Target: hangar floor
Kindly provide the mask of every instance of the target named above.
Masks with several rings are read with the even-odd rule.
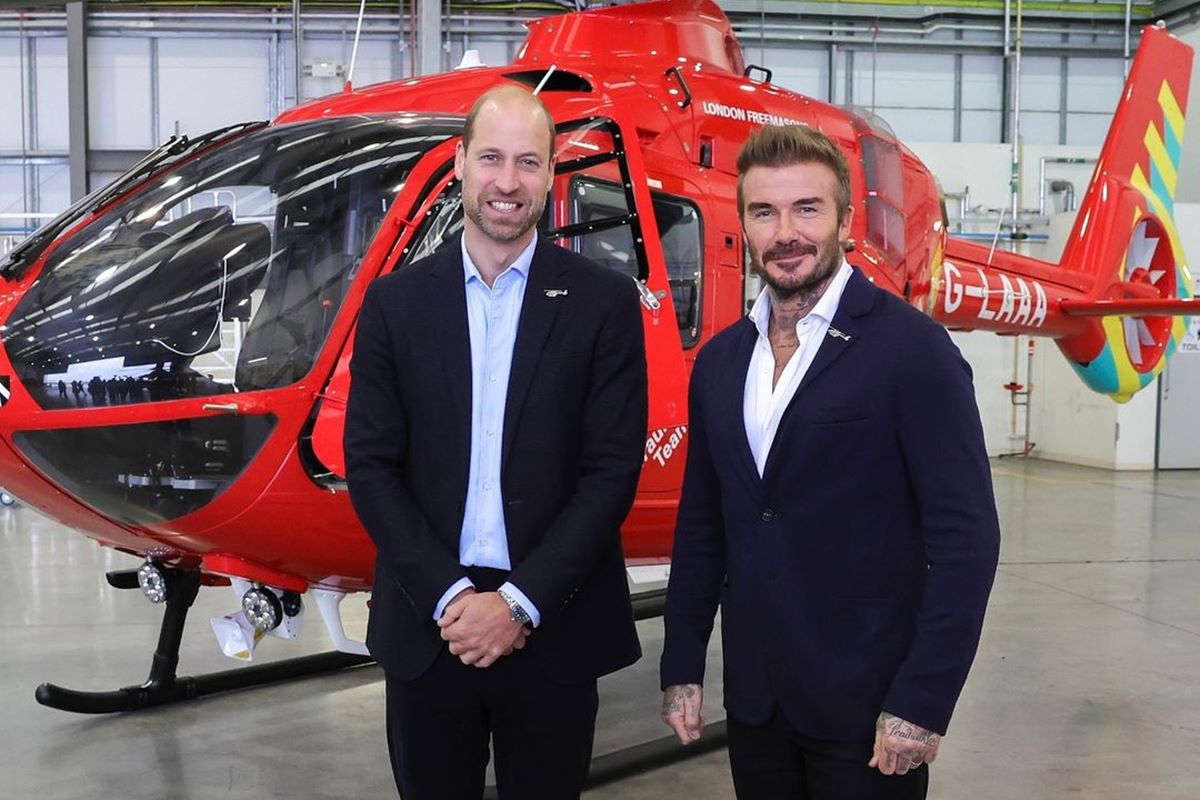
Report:
[[[1002,558],[981,649],[932,779],[930,797],[945,800],[1170,799],[1200,798],[1200,473],[1123,474],[1016,459],[992,464],[1004,534]],[[153,799],[164,798],[394,798],[382,734],[382,681],[374,666],[130,715],[85,718],[43,708],[33,701],[34,687],[46,679],[78,689],[110,689],[142,680],[157,633],[158,612],[136,592],[108,589],[103,570],[137,565],[131,558],[105,551],[25,508],[0,510],[0,713],[7,733],[0,748],[0,797]],[[640,623],[646,659],[603,683],[597,754],[660,736],[656,664],[661,647],[661,622]],[[587,792],[588,799],[730,798],[732,793],[724,750]],[[208,618],[235,610],[235,598],[227,590],[202,591],[189,621],[180,674],[228,669],[209,631]],[[328,645],[316,618],[296,645],[268,639],[259,651],[260,660],[320,651]],[[715,647],[708,716],[721,717]],[[346,611],[352,636],[366,618],[361,602]]]

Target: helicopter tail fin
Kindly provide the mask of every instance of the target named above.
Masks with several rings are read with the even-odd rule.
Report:
[[[1153,381],[1174,351],[1188,326],[1183,314],[1194,313],[1193,288],[1174,219],[1174,203],[1186,117],[1186,106],[1193,54],[1191,48],[1156,25],[1143,29],[1142,39],[1094,172],[1060,262],[1061,268],[1092,276],[1093,282],[1087,298],[1062,301],[1061,310],[1068,316],[1089,318],[1083,332],[1057,340],[1060,347],[1087,385],[1122,402]]]

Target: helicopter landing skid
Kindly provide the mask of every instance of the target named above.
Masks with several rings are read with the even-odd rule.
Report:
[[[147,680],[142,684],[103,692],[77,691],[46,682],[35,689],[35,698],[40,705],[74,713],[102,714],[132,711],[194,699],[211,694],[265,685],[372,663],[369,655],[333,651],[195,676],[178,677],[176,673],[185,620],[202,584],[199,571],[181,570],[175,573],[171,591],[166,601],[159,638]],[[662,616],[665,588],[633,594],[634,617],[639,620]],[[137,588],[136,570],[109,572],[107,581],[116,588]]]
[[[102,692],[77,691],[45,682],[36,688],[35,697],[39,704],[64,711],[87,714],[101,714],[131,711],[189,700],[215,693],[259,686],[371,663],[370,656],[335,651],[287,659],[275,662],[194,676],[176,677],[180,646],[187,614],[197,595],[201,582],[200,572],[180,571],[166,603],[159,638],[147,680],[143,684]],[[133,588],[122,574],[108,576],[110,583],[119,588]]]

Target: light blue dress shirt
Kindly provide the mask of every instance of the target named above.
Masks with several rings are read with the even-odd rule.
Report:
[[[536,232],[530,243],[489,288],[467,252],[465,236],[461,241],[470,342],[472,385],[470,464],[467,495],[459,547],[459,560],[462,565],[511,570],[511,564],[504,518],[501,484],[502,437],[510,371],[528,274],[537,240]],[[535,628],[540,622],[540,613],[527,596],[507,581],[499,588],[525,608]],[[435,607],[434,618],[439,620],[452,597],[474,584],[466,576],[449,587]]]

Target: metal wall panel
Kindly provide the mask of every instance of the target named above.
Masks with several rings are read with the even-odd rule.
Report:
[[[963,93],[962,102],[964,110],[1000,110],[1003,106],[1003,58],[999,56],[964,54],[962,58],[962,73]],[[999,134],[999,127],[995,127],[987,141],[995,141]]]
[[[42,37],[35,40],[37,140],[37,149],[41,151],[64,151],[68,148],[67,57],[67,43],[65,37]]]
[[[901,141],[953,142],[954,111],[950,110],[918,109],[879,109],[879,112],[891,126]]]
[[[268,85],[269,78],[268,41],[264,39],[225,39],[215,48],[213,39],[162,38],[158,46],[158,66],[159,128],[163,139],[177,130],[193,135],[238,122],[269,118]]]
[[[1023,110],[1020,115],[1020,134],[1025,144],[1058,144],[1060,137],[1060,113],[1056,111],[1027,111]]]
[[[96,149],[150,148],[157,143],[152,140],[151,119],[151,84],[152,80],[150,40],[146,38],[90,36],[88,41],[89,57],[89,129],[90,147]],[[67,124],[65,117],[61,121],[49,120],[47,124]]]
[[[5,215],[19,213],[24,211],[25,184],[22,173],[23,168],[18,164],[0,164],[0,213]],[[0,218],[0,229],[5,231],[23,227],[23,220],[10,218]]]
[[[1066,117],[1066,145],[1083,145],[1094,146],[1098,149],[1102,145],[1111,121],[1111,113],[1105,114],[1070,113]]]
[[[1092,112],[1111,115],[1123,89],[1124,79],[1124,67],[1123,60],[1076,57],[1067,60],[1068,93],[1066,107],[1068,111]]]
[[[829,55],[826,49],[791,49],[787,50],[768,48],[765,53],[766,59],[773,71],[772,83],[790,90],[819,99],[828,101],[829,75]]]
[[[855,55],[855,82],[854,91],[857,104],[881,110],[887,108],[924,108],[953,109],[955,93],[955,62],[952,54],[909,53],[857,51]]]
[[[20,151],[22,143],[21,115],[22,103],[21,40],[14,38],[1,38],[0,43],[0,108],[5,109],[7,119],[0,127],[0,151]]]
[[[1059,111],[1061,103],[1061,63],[1059,58],[1022,56],[1021,62],[1020,105],[1022,114],[1027,111]],[[1057,141],[1057,133],[1053,140]]]
[[[962,116],[961,142],[994,143],[998,140],[1002,122],[1000,110],[963,110]]]

